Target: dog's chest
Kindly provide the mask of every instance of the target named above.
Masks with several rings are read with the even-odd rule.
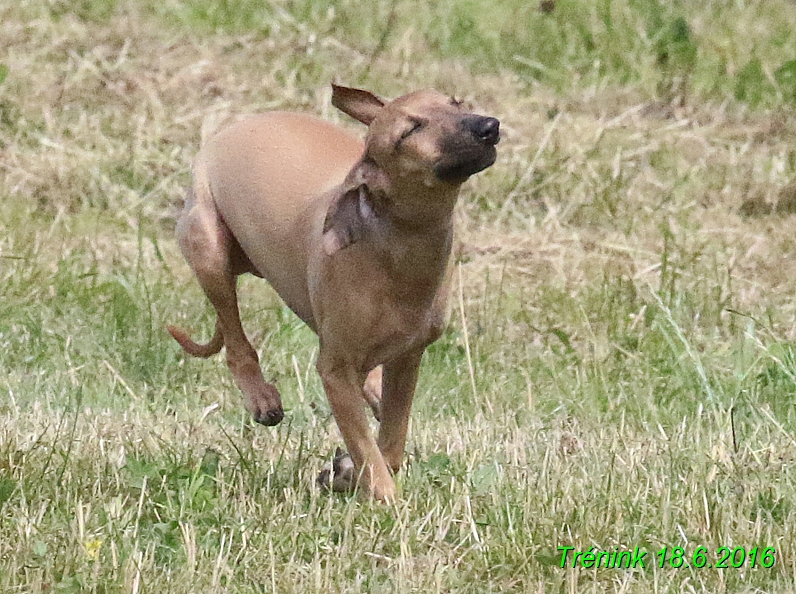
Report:
[[[393,286],[391,291],[385,291],[378,302],[370,304],[368,313],[360,317],[356,315],[351,317],[351,324],[368,319],[370,323],[360,327],[363,331],[359,337],[350,344],[365,358],[367,368],[392,360],[407,353],[424,349],[429,344],[438,338],[444,321],[444,308],[440,305],[445,301],[432,294],[421,300],[417,299],[418,295],[414,292],[409,299],[405,291]]]

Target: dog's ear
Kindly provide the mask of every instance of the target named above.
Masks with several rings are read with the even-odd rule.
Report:
[[[373,211],[368,203],[367,192],[363,185],[349,190],[343,194],[330,206],[325,219],[323,228],[322,241],[325,253],[330,256],[360,240],[364,234],[366,219],[373,216]]]
[[[332,84],[333,93],[332,96],[332,105],[339,109],[348,115],[366,125],[370,124],[384,105],[384,101],[368,91],[336,85]]]

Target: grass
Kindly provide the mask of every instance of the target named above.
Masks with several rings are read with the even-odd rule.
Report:
[[[275,1],[30,0],[0,7],[0,369],[0,591],[7,592],[695,592],[792,592],[796,586],[796,406],[796,300],[794,66],[796,16],[786,0],[687,3],[631,0],[532,3],[435,2]],[[287,419],[275,429],[251,426],[221,356],[208,361],[185,359],[163,328],[173,322],[207,336],[214,325],[211,311],[176,247],[172,227],[200,140],[233,114],[277,108],[311,112],[353,128],[329,106],[329,80],[365,85],[388,97],[425,85],[443,89],[502,119],[504,134],[497,165],[469,182],[459,205],[461,302],[455,286],[450,329],[426,353],[414,409],[400,501],[392,508],[315,490],[314,477],[341,442],[313,368],[316,340],[259,280],[241,280],[244,324],[284,397]],[[655,552],[682,546],[690,566],[700,546],[715,565],[721,548],[776,548],[774,567],[658,568]],[[560,568],[560,546],[582,551],[647,550],[645,569]]]

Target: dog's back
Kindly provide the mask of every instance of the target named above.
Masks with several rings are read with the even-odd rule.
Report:
[[[206,179],[206,190],[211,196],[216,208],[257,271],[266,278],[291,307],[305,320],[311,315],[306,295],[307,249],[296,249],[296,244],[320,233],[332,189],[340,185],[363,151],[363,141],[336,126],[307,115],[283,112],[273,112],[248,117],[227,127],[211,138],[196,157],[194,168],[195,185],[201,186]]]

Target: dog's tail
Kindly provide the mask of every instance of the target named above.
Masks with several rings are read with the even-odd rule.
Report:
[[[224,345],[224,341],[222,331],[219,323],[217,321],[214,335],[208,343],[202,344],[193,341],[186,332],[174,326],[168,326],[167,329],[172,336],[180,345],[186,353],[193,356],[203,358],[207,358],[218,353]]]

